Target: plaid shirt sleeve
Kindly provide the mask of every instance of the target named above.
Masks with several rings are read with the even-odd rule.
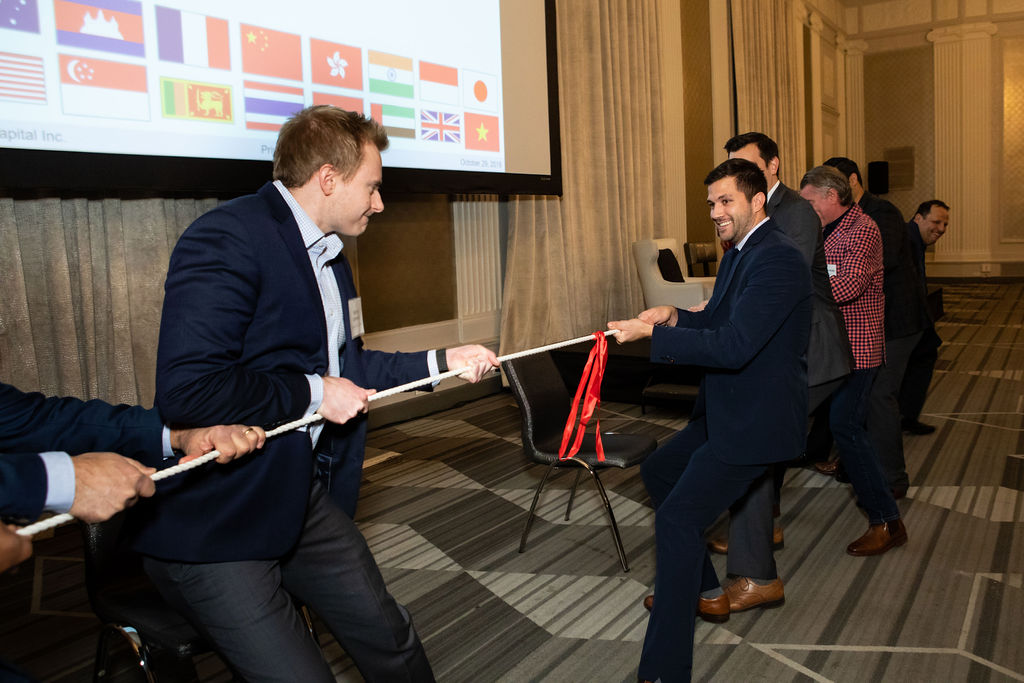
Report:
[[[831,287],[837,304],[847,303],[861,296],[882,266],[882,244],[879,230],[874,221],[856,207],[858,215],[852,210],[846,215],[852,225],[846,226],[840,225],[839,229],[846,227],[839,257],[836,261],[829,260],[836,266],[836,275],[830,278]],[[845,218],[843,223],[849,222]]]

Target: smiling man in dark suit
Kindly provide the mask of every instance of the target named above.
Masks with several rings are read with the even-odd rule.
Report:
[[[706,178],[709,205],[719,238],[735,245],[724,255],[712,296],[703,310],[695,313],[666,306],[645,310],[636,319],[608,322],[619,343],[651,337],[651,361],[700,365],[706,371],[689,425],[645,460],[642,475],[656,512],[655,522],[657,569],[654,598],[638,674],[641,679],[668,683],[690,679],[695,615],[699,611],[706,616],[729,616],[728,600],[719,583],[704,542],[704,530],[775,463],[791,459],[803,438],[807,412],[807,380],[805,356],[810,326],[812,290],[809,271],[796,246],[764,213],[766,180],[756,164],[735,158],[716,167]]]
[[[812,317],[807,355],[807,370],[809,390],[809,410],[812,411],[837,389],[852,367],[852,357],[842,318],[829,285],[820,221],[808,202],[779,180],[780,161],[778,147],[774,140],[761,132],[749,132],[732,138],[724,144],[730,159],[738,158],[754,162],[764,175],[768,189],[765,212],[798,247],[811,274],[813,288]],[[727,588],[731,612],[778,605],[784,601],[783,583],[778,576],[772,550],[782,545],[783,529],[773,523],[773,509],[777,513],[785,467],[779,465],[730,508],[729,539],[715,538],[708,543],[713,552],[728,553],[727,573],[736,579]],[[790,457],[797,460],[803,452],[803,444]]]
[[[364,538],[352,522],[362,469],[368,400],[372,392],[461,367],[473,382],[498,364],[494,353],[478,345],[415,353],[386,353],[364,349],[359,302],[340,236],[356,237],[366,230],[370,216],[383,210],[381,150],[387,148],[387,136],[378,122],[331,106],[314,106],[297,113],[281,128],[274,156],[274,179],[255,194],[228,202],[200,217],[184,233],[173,252],[168,272],[157,362],[157,405],[166,420],[189,425],[231,420],[269,424],[318,412],[326,422],[272,438],[262,452],[234,466],[182,477],[157,492],[135,546],[146,556],[145,568],[166,598],[194,623],[245,681],[334,681],[331,671],[295,610],[292,596],[306,604],[323,620],[367,680],[430,681],[434,676],[407,611],[389,594]]]

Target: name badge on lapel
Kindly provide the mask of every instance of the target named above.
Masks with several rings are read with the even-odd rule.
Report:
[[[361,337],[364,332],[363,318],[360,297],[355,297],[348,300],[348,311],[349,315],[348,326],[348,333],[350,338],[355,339]]]
[[[836,276],[838,271],[837,264],[827,263],[827,273],[830,278]]]

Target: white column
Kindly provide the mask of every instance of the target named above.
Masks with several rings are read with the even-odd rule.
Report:
[[[977,23],[939,28],[928,33],[927,37],[934,45],[935,121],[935,195],[950,205],[957,222],[936,245],[935,261],[987,261],[992,259],[991,240],[993,214],[993,163],[991,127],[993,100],[992,36],[998,31],[993,23]]]
[[[451,203],[453,220],[459,326],[459,343],[497,340],[499,334],[502,283],[501,254],[498,199],[493,196],[458,195]]]
[[[811,156],[815,165],[824,160],[822,116],[822,77],[822,38],[823,22],[820,16],[815,12],[810,12],[807,16],[807,25],[810,29],[811,91],[811,121],[807,123],[811,126]]]
[[[862,40],[848,41],[844,40],[840,42],[840,49],[844,55],[845,93],[843,112],[846,156],[858,162],[865,170],[867,164],[865,138],[864,54],[869,44]]]

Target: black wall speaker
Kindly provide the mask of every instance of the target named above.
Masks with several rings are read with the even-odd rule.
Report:
[[[873,161],[868,163],[868,191],[874,194],[879,195],[888,193],[889,189],[889,161]]]

